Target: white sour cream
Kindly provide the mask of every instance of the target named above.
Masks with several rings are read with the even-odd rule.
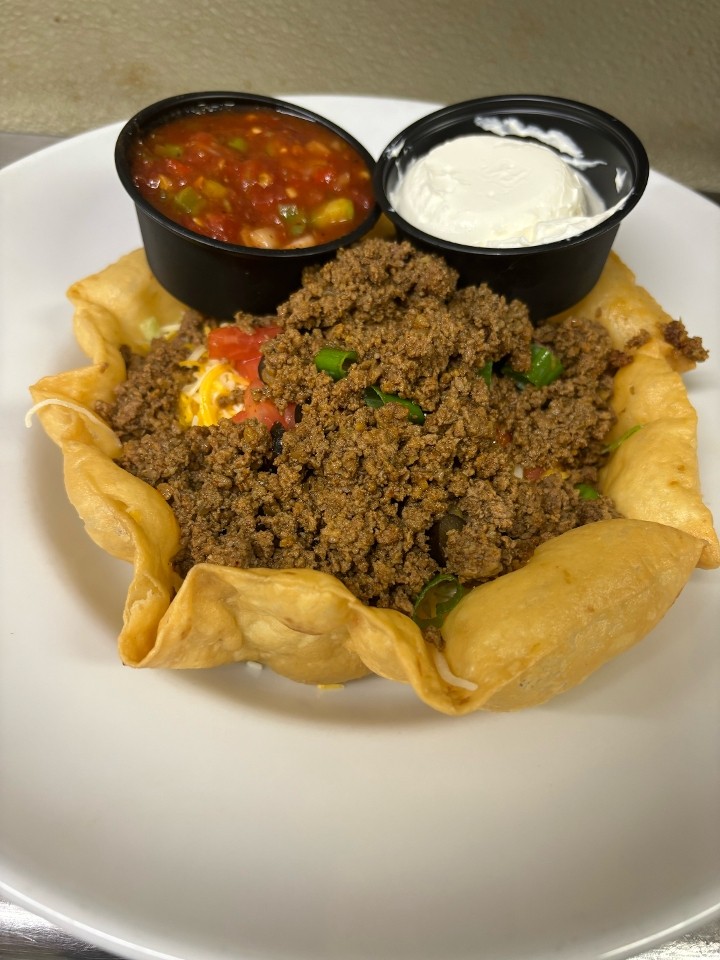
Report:
[[[476,247],[505,248],[532,246],[576,236],[609,217],[625,200],[607,210],[587,181],[552,149],[537,143],[484,134],[471,134],[445,142],[411,164],[389,197],[393,207],[406,221],[430,235],[453,242]]]

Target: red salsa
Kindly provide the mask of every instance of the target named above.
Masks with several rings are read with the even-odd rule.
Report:
[[[197,233],[235,244],[276,249],[314,246],[347,234],[364,221],[374,204],[370,172],[364,160],[349,144],[319,123],[269,109],[225,110],[189,115],[159,126],[135,142],[130,160],[133,179],[143,197],[171,220]]]

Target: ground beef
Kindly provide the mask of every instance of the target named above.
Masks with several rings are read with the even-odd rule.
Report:
[[[626,350],[633,352],[638,349],[651,340],[651,333],[645,329],[642,329],[625,343]]]
[[[126,347],[121,348],[126,364],[127,378],[117,389],[114,404],[97,403],[97,413],[111,421],[116,432],[124,439],[162,433],[175,427],[179,391],[192,377],[192,370],[178,365],[180,361],[186,360],[193,347],[204,340],[204,320],[198,313],[188,313],[177,335],[169,340],[157,340],[148,355],[133,353]]]
[[[263,377],[268,395],[278,405],[298,403],[299,423],[281,436],[254,421],[221,420],[218,426],[179,428],[176,412],[177,395],[192,373],[177,363],[204,339],[210,320],[190,313],[174,340],[155,340],[148,357],[129,357],[127,382],[118,389],[116,403],[99,409],[124,441],[120,465],[157,488],[172,507],[182,532],[175,566],[183,576],[198,561],[245,567],[308,567],[334,574],[364,602],[410,612],[420,589],[437,572],[448,571],[470,586],[522,566],[540,543],[578,525],[618,515],[607,498],[582,499],[578,484],[594,485],[605,455],[604,440],[613,420],[609,405],[614,370],[622,359],[599,324],[574,318],[533,328],[522,303],[508,303],[485,287],[456,289],[457,277],[441,258],[416,251],[410,244],[371,239],[340,253],[333,262],[306,271],[302,287],[271,318],[283,331],[263,345]],[[518,382],[518,374],[529,369],[532,341],[547,346],[562,359],[564,375],[542,389]],[[314,357],[323,345],[356,351],[358,359],[338,382],[315,368]],[[393,401],[375,410],[363,400],[368,386],[415,401],[425,413],[424,424],[412,423],[405,407]],[[246,328],[252,320],[243,315],[237,321]]]
[[[678,352],[693,363],[702,362],[709,357],[709,352],[703,345],[700,336],[689,336],[683,323],[678,320],[673,320],[664,326],[663,331],[664,339]]]

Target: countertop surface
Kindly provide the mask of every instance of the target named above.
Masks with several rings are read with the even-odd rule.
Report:
[[[75,939],[45,920],[16,905],[0,899],[0,957],[10,960],[113,960],[113,955]],[[637,960],[709,960],[720,957],[720,916],[710,923],[673,941],[637,956]],[[57,142],[60,138],[42,135],[0,132],[0,168],[28,154]],[[709,198],[717,201],[719,195],[709,194]]]

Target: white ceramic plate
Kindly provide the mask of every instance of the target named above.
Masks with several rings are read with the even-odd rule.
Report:
[[[664,622],[637,648],[604,668],[578,689],[530,713],[448,719],[422,706],[408,689],[376,678],[324,693],[240,666],[202,673],[138,672],[120,667],[114,648],[129,571],[91,544],[63,493],[60,456],[38,426],[26,430],[27,386],[42,375],[83,362],[73,341],[66,287],[140,244],[134,212],[116,178],[112,159],[117,124],[57,145],[0,172],[2,471],[0,714],[1,890],[9,897],[84,938],[129,958],[170,957],[188,960],[573,960],[628,956],[711,918],[720,907],[720,674],[718,573],[698,572]],[[653,172],[645,198],[620,231],[618,250],[656,297],[712,349],[712,359],[687,378],[699,413],[701,463],[707,500],[720,517],[720,453],[716,439],[720,393],[720,210],[683,187]],[[377,153],[401,127],[433,108],[430,104],[361,98],[309,97],[301,101],[343,124]]]

